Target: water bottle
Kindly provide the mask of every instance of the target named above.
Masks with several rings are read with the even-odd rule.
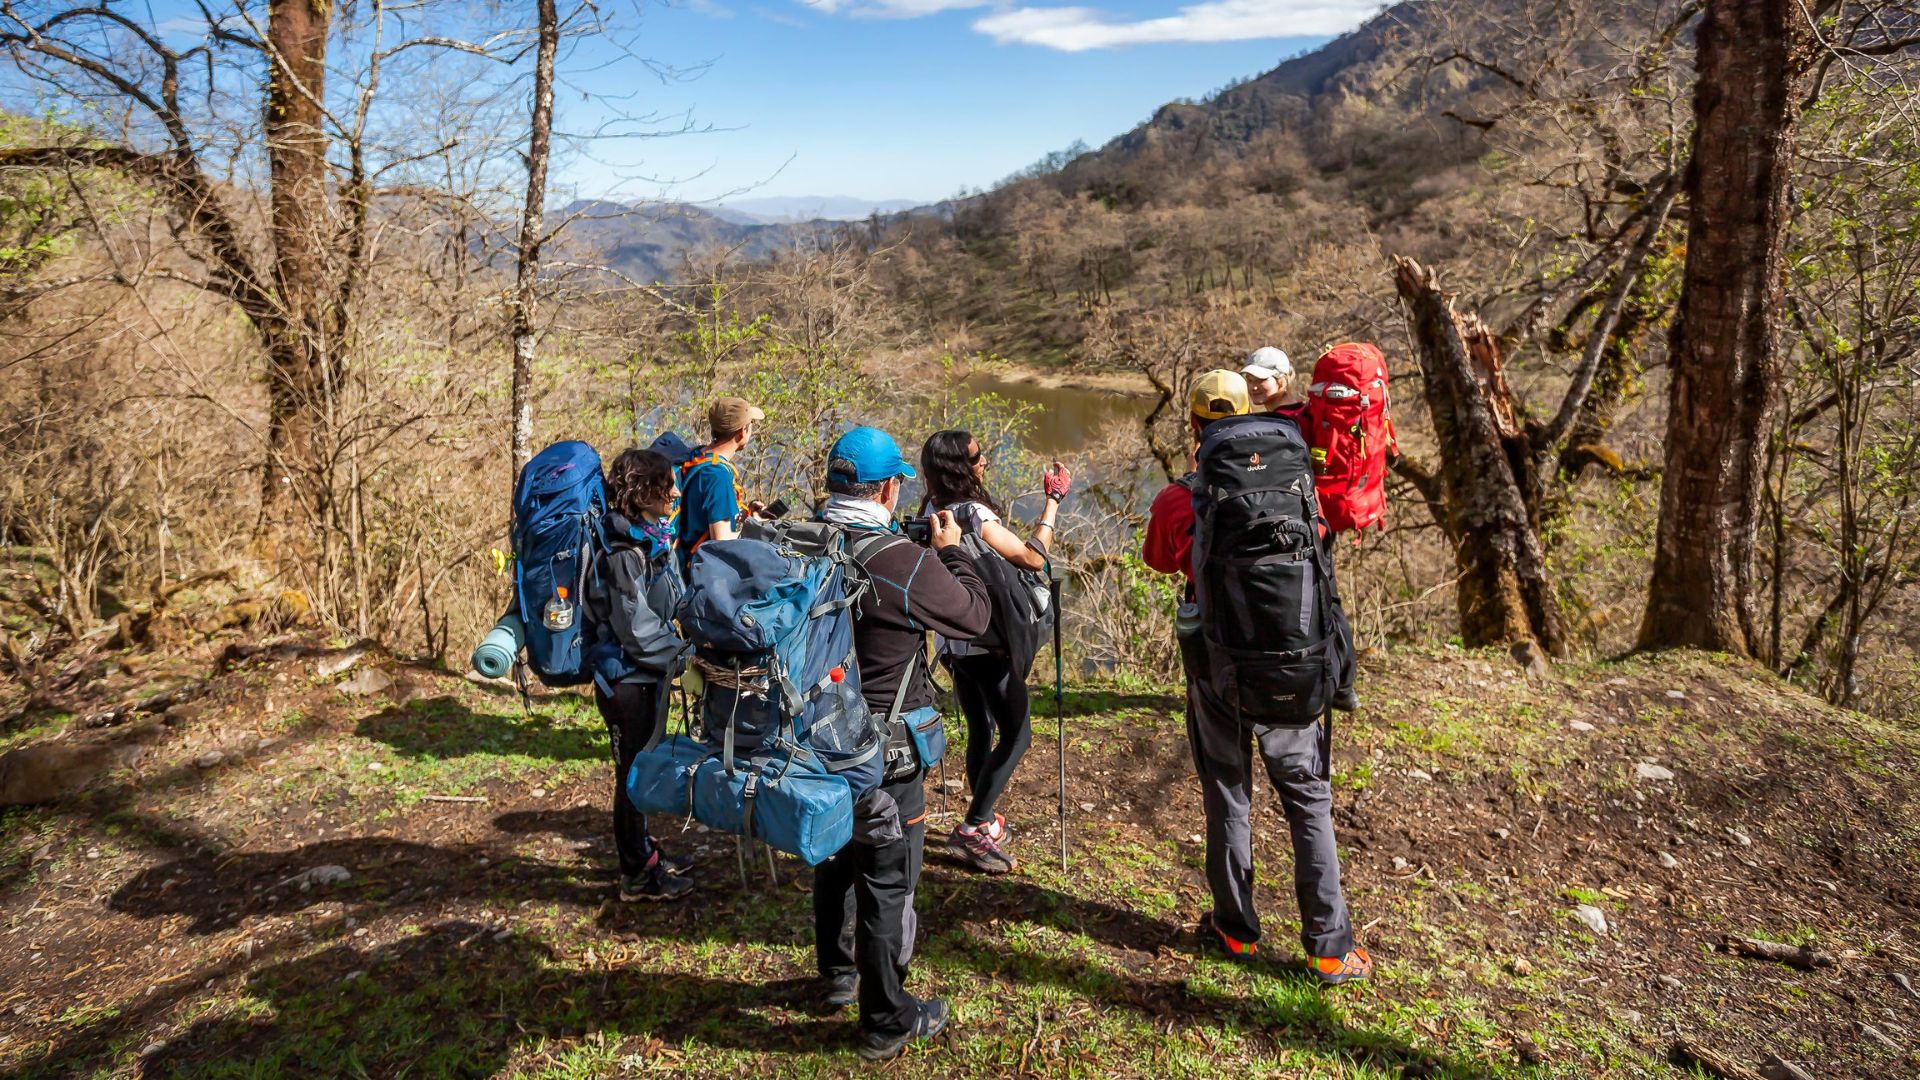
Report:
[[[568,588],[560,585],[556,591],[557,595],[546,604],[543,611],[543,624],[547,630],[554,632],[565,631],[573,626],[577,607],[568,599]]]
[[[1183,641],[1192,641],[1198,639],[1202,630],[1202,623],[1198,603],[1186,602],[1179,605],[1176,612],[1175,625],[1177,637]]]

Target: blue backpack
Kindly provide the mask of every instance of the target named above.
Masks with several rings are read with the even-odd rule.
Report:
[[[514,494],[512,535],[515,603],[524,627],[526,660],[542,683],[550,687],[575,686],[591,680],[592,672],[585,659],[585,591],[596,561],[606,548],[601,524],[607,507],[599,454],[585,442],[558,442],[535,455],[521,471]]]
[[[695,648],[694,666],[705,683],[698,710],[700,731],[671,737],[636,756],[626,781],[629,798],[642,812],[691,816],[711,828],[759,840],[815,866],[841,849],[853,836],[854,803],[881,783],[887,730],[864,704],[853,649],[853,608],[868,583],[851,557],[843,531],[815,525],[814,544],[743,539],[704,543],[693,559],[688,589],[677,615],[684,637]]]

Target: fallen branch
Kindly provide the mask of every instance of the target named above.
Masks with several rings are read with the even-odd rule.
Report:
[[[1671,1062],[1681,1068],[1696,1067],[1725,1080],[1765,1080],[1760,1074],[1717,1052],[1683,1041],[1675,1042],[1670,1054]]]
[[[86,715],[80,722],[80,726],[87,728],[111,727],[123,723],[134,715],[162,713],[175,705],[185,703],[204,694],[210,687],[209,681],[204,679],[153,695],[134,703],[119,705],[104,711]]]
[[[482,796],[466,796],[429,794],[422,796],[421,801],[429,802],[471,804],[485,803],[489,801],[488,797]]]
[[[1877,1028],[1869,1024],[1863,1022],[1859,1024],[1861,1032],[1896,1055],[1904,1055],[1904,1049],[1896,1042]]]
[[[1833,966],[1836,962],[1834,956],[1810,945],[1792,946],[1756,939],[1729,936],[1726,940],[1726,948],[1730,953],[1782,963],[1807,971]]]
[[[1920,1002],[1920,994],[1905,975],[1900,973],[1894,973],[1891,978],[1910,996]]]
[[[1774,1080],[1815,1080],[1812,1074],[1776,1054],[1771,1054],[1764,1065]]]

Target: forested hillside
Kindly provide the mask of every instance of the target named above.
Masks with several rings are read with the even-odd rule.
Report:
[[[1410,452],[1396,465],[1398,524],[1361,577],[1391,580],[1380,603],[1386,636],[1422,636],[1457,598],[1469,642],[1530,636],[1553,650],[1616,652],[1644,639],[1638,594],[1656,545],[1651,523],[1671,447],[1669,347],[1686,271],[1690,126],[1700,5],[1691,2],[1398,4],[1350,35],[1202,102],[1176,103],[1098,150],[1045,166],[952,208],[951,218],[896,221],[886,236],[882,279],[929,331],[1032,364],[1135,374],[1165,403],[1145,432],[1123,437],[1115,461],[1157,460],[1171,474],[1183,455],[1177,395],[1193,372],[1225,363],[1251,343],[1279,343],[1304,364],[1333,341],[1378,340],[1393,354],[1395,416]],[[1913,494],[1902,478],[1914,464],[1915,322],[1911,97],[1912,15],[1881,12],[1837,24],[1864,36],[1864,62],[1810,61],[1796,146],[1776,164],[1795,175],[1781,230],[1783,287],[1764,423],[1752,412],[1746,526],[1755,533],[1752,620],[1739,648],[1832,697],[1902,715],[1913,709],[1912,678]],[[1472,448],[1456,434],[1472,400],[1484,400],[1512,473],[1502,494],[1462,473]],[[1452,385],[1437,367],[1454,312],[1473,351],[1473,371]],[[1509,499],[1524,521],[1475,536],[1465,518],[1509,511],[1469,508]]]

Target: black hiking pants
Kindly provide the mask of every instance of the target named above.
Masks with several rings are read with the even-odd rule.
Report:
[[[963,823],[979,828],[992,822],[996,806],[1010,782],[1031,741],[1031,712],[1029,691],[1024,681],[1015,677],[1009,657],[986,653],[948,658],[955,694],[968,723],[965,767],[972,798]]]
[[[626,792],[626,778],[635,756],[652,739],[658,725],[663,721],[664,697],[661,686],[654,683],[624,682],[615,685],[613,697],[595,687],[596,703],[609,731],[614,762],[613,807],[612,814],[614,838],[622,876],[634,876],[653,866],[657,853],[644,815],[633,805]]]
[[[863,1032],[892,1037],[907,1032],[915,1024],[920,1000],[903,988],[918,932],[914,901],[923,861],[926,809],[923,771],[908,780],[884,785],[881,790],[893,799],[899,808],[902,837],[872,846],[857,839],[815,868],[814,889],[817,964],[820,974],[828,979],[856,970],[859,976],[859,1023]]]
[[[1214,905],[1212,914],[1215,926],[1241,942],[1254,943],[1262,936],[1254,902],[1250,819],[1253,787],[1253,751],[1256,745],[1267,776],[1279,795],[1293,850],[1296,895],[1301,914],[1301,943],[1311,957],[1343,956],[1354,947],[1353,933],[1343,892],[1332,815],[1332,796],[1321,723],[1300,729],[1242,725],[1206,683],[1205,640],[1182,638],[1180,643],[1188,677],[1188,734],[1202,791],[1206,825],[1206,871]]]

